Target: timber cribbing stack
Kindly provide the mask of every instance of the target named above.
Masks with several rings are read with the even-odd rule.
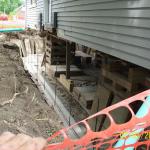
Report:
[[[103,64],[101,70],[101,81],[100,81],[103,86],[109,89],[115,93],[117,95],[122,98],[125,98],[130,96],[140,91],[140,87],[139,87],[141,82],[145,79],[148,74],[148,72],[144,69],[138,66],[128,64],[128,63],[115,59],[113,60],[109,61],[108,62]]]
[[[71,52],[71,57],[70,59],[71,61],[74,55],[75,48],[74,48],[72,43],[59,38],[57,36],[50,34],[48,34],[46,38],[46,46],[45,55],[46,63],[48,63],[50,65],[57,65],[57,64],[61,65],[65,65],[66,63],[66,49],[69,48]],[[66,45],[68,44],[69,46]]]

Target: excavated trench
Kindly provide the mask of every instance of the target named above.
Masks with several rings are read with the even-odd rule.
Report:
[[[3,44],[4,42],[5,41],[0,41],[0,134],[5,131],[10,131],[14,133],[24,133],[33,136],[42,136],[46,138],[48,137],[55,132],[60,129],[63,128],[63,124],[60,120],[53,107],[48,106],[48,105],[43,97],[32,80],[31,80],[30,76],[24,69],[22,61],[19,55],[19,50],[16,46],[9,48],[4,48]]]

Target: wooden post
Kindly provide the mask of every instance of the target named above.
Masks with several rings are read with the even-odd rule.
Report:
[[[67,40],[66,43],[66,79],[70,79],[70,65],[71,53],[70,44]]]
[[[112,105],[114,96],[113,92],[110,91],[110,95],[107,102],[106,107],[106,108]],[[103,116],[101,121],[99,127],[98,131],[101,131],[105,121],[106,120],[106,116]]]

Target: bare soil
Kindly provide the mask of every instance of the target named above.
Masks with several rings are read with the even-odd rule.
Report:
[[[28,73],[24,70],[22,61],[19,55],[19,49],[15,48],[16,49],[4,48],[3,46],[3,42],[0,42],[0,134],[5,131],[10,131],[14,133],[24,133],[33,136],[42,136],[46,138],[48,137],[55,132],[60,129],[63,128],[63,124],[54,110],[53,107],[48,106],[48,105],[44,99],[34,83],[31,79]]]

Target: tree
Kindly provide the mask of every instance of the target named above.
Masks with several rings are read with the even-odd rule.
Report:
[[[10,14],[12,12],[17,8],[22,5],[22,0],[0,0],[0,12],[5,12],[6,14]]]

